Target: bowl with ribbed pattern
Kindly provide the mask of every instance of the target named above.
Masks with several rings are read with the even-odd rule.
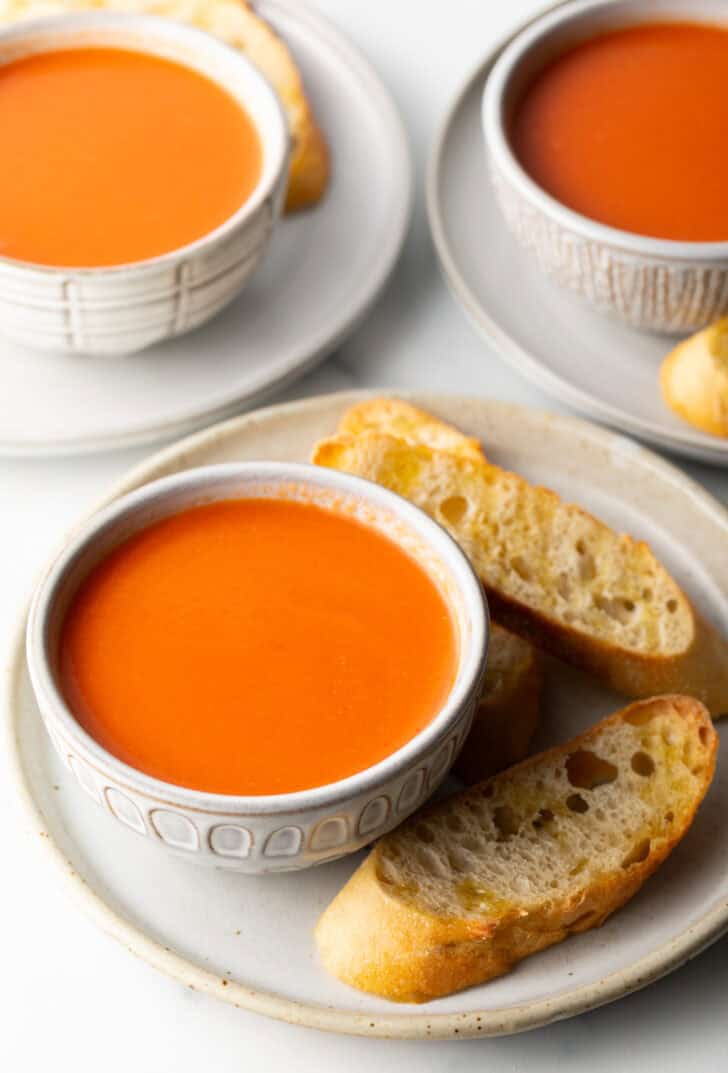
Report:
[[[197,240],[156,257],[125,264],[89,268],[45,266],[0,256],[0,333],[28,347],[56,353],[109,356],[132,353],[201,326],[233,300],[252,277],[267,248],[281,212],[288,177],[289,137],[285,118],[276,94],[246,57],[209,34],[166,18],[120,13],[90,12],[46,17],[0,29],[0,63],[40,53],[77,47],[110,47],[144,52],[182,64],[216,83],[244,107],[259,134],[263,157],[260,177],[250,196],[223,223]]]
[[[482,104],[482,126],[494,190],[505,221],[517,241],[530,251],[539,267],[559,285],[583,299],[597,310],[617,317],[638,329],[674,334],[698,330],[728,311],[728,241],[680,241],[656,238],[619,229],[593,220],[566,206],[541,188],[520,163],[509,141],[510,120],[524,92],[536,74],[560,54],[590,37],[635,24],[665,21],[687,21],[728,25],[728,8],[723,0],[568,0],[522,27],[503,49],[485,83]]]

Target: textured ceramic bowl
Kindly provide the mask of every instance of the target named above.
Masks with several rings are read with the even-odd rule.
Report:
[[[636,328],[671,333],[697,330],[728,311],[728,243],[661,240],[615,229],[582,216],[551,197],[530,178],[514,155],[507,136],[510,117],[528,83],[542,67],[572,45],[601,32],[645,21],[686,20],[728,24],[728,4],[723,0],[582,0],[565,4],[528,25],[506,46],[485,83],[482,115],[485,140],[496,193],[506,221],[519,242],[532,251],[542,269],[557,282],[603,312],[614,314]]]
[[[391,828],[424,802],[445,777],[469,730],[482,684],[487,646],[487,613],[481,587],[464,554],[444,530],[408,502],[372,483],[331,470],[300,464],[276,463],[234,463],[197,469],[148,484],[99,513],[73,538],[48,571],[35,596],[28,623],[28,664],[38,704],[53,743],[84,790],[116,820],[161,846],[197,862],[254,873],[304,868],[355,851]],[[455,682],[441,711],[416,737],[377,765],[336,783],[296,793],[251,797],[205,793],[172,785],[143,774],[111,755],[83,730],[64,701],[56,680],[58,636],[70,599],[88,572],[124,539],[157,520],[191,506],[220,499],[262,497],[309,502],[347,514],[388,535],[417,560],[437,584],[450,607],[458,636],[458,664]]]
[[[214,80],[244,106],[258,130],[263,148],[263,165],[259,182],[250,197],[218,228],[190,244],[152,259],[111,267],[63,269],[0,257],[0,332],[28,346],[53,352],[106,355],[130,353],[203,324],[232,300],[249,280],[265,251],[282,206],[288,175],[289,141],[286,122],[278,99],[263,77],[245,57],[212,36],[169,19],[103,12],[46,17],[0,30],[0,64],[35,53],[70,47],[109,46],[147,52],[180,62]]]

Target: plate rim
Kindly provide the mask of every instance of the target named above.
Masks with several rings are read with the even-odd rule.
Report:
[[[500,37],[478,61],[462,83],[438,128],[427,162],[425,181],[425,198],[428,221],[441,273],[449,290],[480,337],[494,346],[499,357],[526,379],[551,397],[572,407],[587,416],[621,430],[659,447],[717,466],[728,467],[728,442],[687,427],[668,431],[651,420],[635,417],[572,384],[524,347],[491,315],[472,290],[460,268],[454,245],[449,239],[440,193],[444,173],[447,143],[453,126],[461,112],[466,99],[480,81],[484,83],[499,54],[514,37],[533,22],[565,5],[570,0],[558,0],[538,9]]]
[[[56,870],[73,899],[99,928],[122,943],[128,950],[177,981],[239,1007],[286,1022],[332,1032],[369,1037],[408,1039],[459,1039],[506,1035],[533,1029],[589,1011],[650,984],[690,960],[728,931],[728,901],[721,898],[702,917],[651,953],[593,983],[583,985],[564,995],[491,1010],[472,1010],[456,1013],[419,1013],[367,1014],[288,998],[275,992],[253,989],[232,979],[224,980],[158,942],[110,906],[76,871],[50,834],[40,805],[36,802],[24,769],[16,725],[15,689],[25,663],[24,636],[28,603],[19,615],[5,671],[0,707],[9,769],[17,791],[16,801],[31,839]],[[155,475],[166,466],[214,442],[237,434],[241,428],[280,416],[292,416],[337,401],[344,405],[377,394],[374,390],[338,392],[266,407],[209,427],[160,450],[129,470],[76,524],[80,525],[106,503]],[[546,418],[551,426],[564,427],[600,446],[619,449],[623,436],[577,417],[550,414],[538,409],[477,397],[487,407]],[[637,447],[643,461],[714,516],[728,533],[728,510],[695,481],[647,448]],[[464,401],[466,396],[404,392],[397,395],[437,409],[438,400]]]
[[[279,10],[284,18],[293,19],[304,27],[307,35],[324,44],[329,53],[337,56],[339,66],[348,69],[350,79],[357,80],[367,87],[369,106],[377,112],[379,136],[386,139],[398,182],[388,187],[387,194],[392,219],[382,238],[372,270],[364,274],[355,300],[349,301],[333,330],[329,324],[291,358],[272,380],[267,378],[264,367],[248,390],[218,405],[201,410],[190,405],[181,416],[133,427],[128,431],[105,435],[19,440],[0,438],[0,458],[62,457],[129,448],[181,436],[246,409],[254,408],[267,397],[282,390],[314,368],[333,352],[367,315],[383,292],[400,256],[409,231],[414,208],[415,176],[411,145],[400,111],[390,90],[368,58],[333,22],[303,0],[261,0],[263,18]],[[203,349],[205,327],[201,326],[202,342]],[[103,363],[103,358],[91,358],[95,362]]]

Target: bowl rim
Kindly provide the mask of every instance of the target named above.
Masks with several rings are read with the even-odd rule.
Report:
[[[252,120],[262,144],[264,158],[260,176],[252,192],[234,213],[212,230],[192,241],[153,257],[101,266],[78,266],[48,265],[0,255],[0,274],[25,278],[31,275],[58,276],[87,279],[121,277],[127,274],[140,275],[176,265],[186,258],[203,253],[224,240],[248,220],[271,195],[288,164],[291,150],[291,139],[287,120],[279,96],[257,66],[242,52],[215,35],[193,25],[158,15],[95,10],[41,16],[22,20],[0,27],[0,53],[4,46],[40,34],[72,37],[82,32],[88,35],[138,32],[139,44],[118,46],[157,56],[153,48],[146,48],[143,38],[171,44],[177,42],[218,54],[221,60],[236,63],[260,98],[265,98],[275,119],[270,125],[261,125]],[[232,96],[226,76],[216,74],[203,75]],[[58,41],[37,50],[38,54],[56,51],[65,46]],[[191,62],[172,57],[172,61],[193,71],[197,70]],[[93,47],[93,40],[85,40],[81,47]]]
[[[481,118],[486,147],[494,162],[523,197],[562,227],[588,239],[635,254],[639,254],[661,260],[670,259],[681,261],[706,262],[728,261],[728,240],[702,242],[665,239],[624,230],[602,223],[570,208],[542,188],[523,168],[511,147],[505,131],[504,114],[505,97],[516,68],[528,53],[540,43],[545,34],[586,18],[593,12],[610,12],[624,6],[633,6],[637,10],[644,7],[644,17],[634,22],[679,21],[675,14],[651,9],[645,0],[567,0],[555,8],[550,9],[530,20],[518,30],[497,58],[485,82],[482,95]],[[700,21],[689,0],[677,0],[676,6],[684,6],[683,20]],[[619,10],[615,11],[615,25],[619,19]]]
[[[488,605],[483,589],[468,558],[448,532],[423,511],[395,493],[360,477],[307,463],[267,462],[228,462],[199,467],[153,481],[111,503],[88,519],[72,536],[41,577],[31,603],[26,632],[26,655],[33,690],[42,713],[49,708],[56,723],[92,765],[125,787],[160,802],[184,807],[192,811],[232,816],[292,814],[331,806],[377,790],[387,781],[416,766],[419,756],[442,742],[480,682],[485,669],[490,633]],[[260,795],[221,794],[181,786],[147,774],[117,758],[94,739],[75,718],[56,683],[48,652],[48,634],[53,618],[55,597],[70,569],[84,559],[102,533],[111,533],[142,506],[165,502],[181,490],[191,491],[209,486],[213,480],[232,485],[247,480],[281,485],[295,483],[336,491],[383,509],[415,531],[440,561],[445,563],[462,599],[470,622],[469,636],[461,643],[455,679],[444,703],[420,732],[374,765],[332,783],[288,793]],[[210,502],[226,498],[223,493],[210,496]],[[226,497],[235,498],[234,490]]]

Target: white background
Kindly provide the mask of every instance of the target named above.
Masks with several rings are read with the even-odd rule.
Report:
[[[665,980],[609,1007],[559,1025],[509,1039],[448,1043],[412,1043],[350,1039],[287,1026],[223,1005],[164,978],[93,928],[53,885],[51,873],[15,816],[0,756],[0,810],[3,844],[0,890],[0,1073],[39,1073],[46,1070],[115,1073],[229,1073],[243,1071],[387,1071],[411,1068],[419,1072],[488,1069],[488,1073],[620,1071],[714,1073],[727,1067],[728,939]],[[538,4],[530,0],[388,0],[317,0],[317,4],[366,54],[390,86],[405,119],[418,168],[414,227],[390,288],[367,322],[327,364],[290,390],[285,398],[358,386],[470,392],[544,407],[559,408],[518,380],[475,335],[443,287],[428,235],[422,192],[425,157],[450,99],[493,39]],[[56,461],[0,461],[0,643],[6,653],[10,631],[39,567],[62,533],[124,470],[150,452],[142,450]],[[728,474],[691,464],[685,468],[728,503]]]

